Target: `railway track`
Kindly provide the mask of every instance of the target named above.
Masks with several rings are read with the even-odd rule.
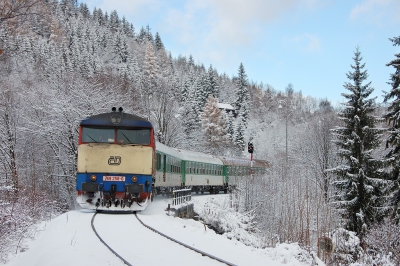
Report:
[[[116,251],[117,247],[116,249],[112,242],[113,235],[115,239],[115,234],[113,230],[108,230],[104,231],[104,226],[96,231],[95,222],[95,218],[98,213],[95,213],[92,218],[91,223],[92,229],[101,242],[115,255],[123,261],[127,265],[133,265],[130,263],[135,263],[135,259],[132,255],[132,252],[129,248],[127,251],[126,245],[122,245],[123,250]],[[207,258],[214,260],[227,265],[236,265],[234,264],[212,255],[181,242],[151,227],[140,220],[136,213],[134,213],[136,219],[136,223],[139,227],[130,221],[130,223],[127,223],[123,221],[118,217],[119,222],[122,224],[130,224],[129,228],[131,230],[143,230],[145,227],[158,234],[166,240],[172,241],[190,250],[201,254],[200,260],[204,260]],[[108,216],[109,219],[111,216],[121,216],[124,218],[131,217],[131,215],[123,214],[101,214],[101,216]],[[150,250],[152,255],[154,256],[154,250],[161,252],[162,248],[151,246]],[[124,235],[119,232],[115,233],[120,236],[120,240],[129,237],[126,231]],[[157,239],[149,242],[156,243],[162,245]],[[133,232],[129,232],[134,236],[139,234]],[[159,254],[161,258],[165,258],[165,255]],[[176,260],[177,259],[185,256],[176,256]],[[102,231],[104,232],[99,234],[98,231]],[[204,261],[204,263],[211,264],[208,262]],[[172,254],[172,259],[175,258]],[[103,237],[99,235],[102,233]],[[118,240],[113,242],[119,242]],[[115,229],[119,227],[117,226]],[[110,247],[114,246],[114,248]]]
[[[127,265],[132,266],[132,264],[131,264],[121,256],[106,243],[97,232],[94,225],[94,220],[96,216],[98,213],[96,212],[93,216],[91,220],[91,225],[92,229],[101,242],[115,255],[119,258]]]

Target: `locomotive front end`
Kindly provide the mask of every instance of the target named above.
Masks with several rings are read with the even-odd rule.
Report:
[[[120,112],[111,112],[90,117],[82,121],[80,125],[76,182],[77,196],[77,201],[83,209],[136,211],[146,209],[152,198],[154,175],[155,145],[153,128],[150,122],[140,117],[131,114],[123,113],[121,109]]]

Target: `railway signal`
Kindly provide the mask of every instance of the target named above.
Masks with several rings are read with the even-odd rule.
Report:
[[[253,144],[250,142],[248,144],[248,152],[252,154],[254,150]]]

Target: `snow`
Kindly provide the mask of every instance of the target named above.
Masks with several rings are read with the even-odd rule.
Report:
[[[91,222],[94,212],[85,210],[67,212],[50,221],[42,222],[38,227],[38,231],[34,239],[30,240],[23,244],[25,251],[17,254],[9,254],[10,261],[5,265],[45,265],[124,265],[123,261],[110,252],[97,238],[91,227]],[[226,235],[220,235],[208,228],[200,221],[178,218],[167,214],[166,208],[171,200],[164,197],[158,196],[148,208],[137,215],[143,222],[169,236],[231,263],[238,265],[310,265],[310,261],[306,262],[299,260],[299,255],[304,253],[296,243],[288,244],[281,244],[274,248],[256,248],[245,245],[234,238],[228,239]],[[100,213],[96,215],[94,224],[99,235],[104,238],[105,242],[132,265],[222,265],[217,261],[203,256],[166,239],[141,225],[132,214],[110,213]],[[219,194],[217,195],[193,195],[192,200],[197,211],[204,206],[210,206],[209,202],[215,201],[220,202],[226,200],[228,195]],[[323,265],[318,259],[318,264]]]

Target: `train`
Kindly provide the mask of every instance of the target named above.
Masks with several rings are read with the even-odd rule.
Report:
[[[267,160],[253,160],[250,165],[249,159],[241,159],[212,155],[169,147],[156,141],[153,126],[149,120],[133,114],[125,113],[121,107],[117,110],[114,106],[110,112],[93,115],[82,120],[79,125],[77,167],[76,181],[77,201],[81,208],[86,209],[114,211],[140,211],[146,209],[156,195],[162,194],[169,195],[176,189],[189,188],[196,193],[208,193],[213,194],[222,192],[227,193],[231,189],[230,180],[235,180],[258,173],[265,173],[270,166]]]

